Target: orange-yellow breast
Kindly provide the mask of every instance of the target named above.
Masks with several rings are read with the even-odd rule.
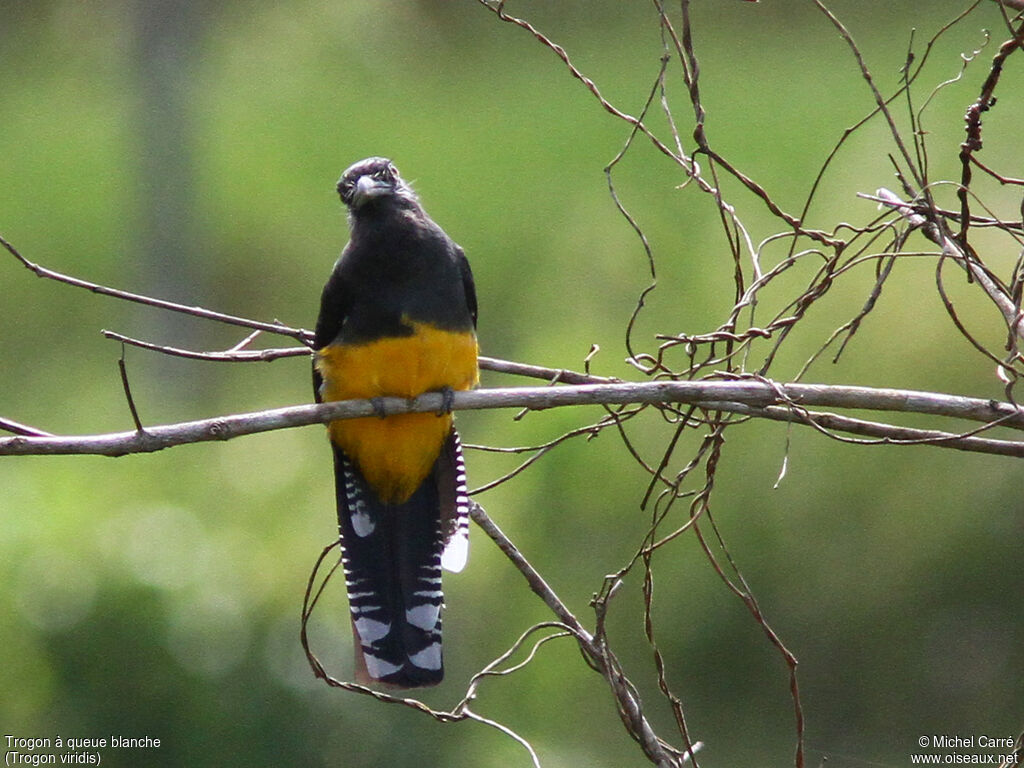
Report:
[[[384,338],[365,343],[328,345],[317,353],[316,366],[322,377],[321,398],[326,401],[392,396],[413,398],[425,392],[444,389],[468,390],[478,382],[477,343],[474,333],[442,330],[428,324],[410,323],[415,330],[411,336]],[[382,501],[400,503],[408,499],[429,473],[451,428],[452,414],[417,413],[334,421],[329,424],[329,436],[359,468],[366,481]]]

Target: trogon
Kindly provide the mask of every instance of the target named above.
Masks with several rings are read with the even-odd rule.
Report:
[[[478,383],[477,306],[472,274],[464,252],[425,212],[416,195],[387,158],[374,157],[357,162],[345,171],[336,187],[349,213],[350,237],[323,290],[315,332],[314,387],[317,402],[390,396],[410,399],[434,390],[445,394],[442,412],[386,415],[375,401],[382,415],[330,422],[328,431],[333,450],[338,519],[356,654],[356,680],[409,688],[436,684],[444,677],[441,640],[442,570],[461,571],[467,557],[469,504],[462,451],[450,409],[452,391],[470,389]]]

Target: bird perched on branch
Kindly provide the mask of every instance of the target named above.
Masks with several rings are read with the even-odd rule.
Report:
[[[377,416],[331,422],[328,428],[333,449],[338,517],[356,653],[356,678],[361,682],[377,681],[400,687],[432,686],[444,677],[441,643],[442,570],[461,571],[467,556],[469,504],[461,446],[449,407],[442,412]],[[336,187],[349,212],[350,238],[323,290],[315,334],[314,386],[317,402],[390,396],[413,398],[425,392],[441,391],[449,403],[452,391],[470,389],[478,382],[475,287],[465,254],[425,212],[415,194],[388,159],[375,157],[358,162],[345,171]]]

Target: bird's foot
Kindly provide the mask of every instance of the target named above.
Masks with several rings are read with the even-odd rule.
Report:
[[[449,415],[452,411],[454,403],[454,391],[451,387],[447,386],[438,391],[442,396],[442,402],[440,410],[435,414],[439,416]]]

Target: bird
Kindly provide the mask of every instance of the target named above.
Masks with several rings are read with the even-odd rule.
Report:
[[[336,185],[348,213],[349,239],[323,288],[314,337],[313,383],[316,402],[370,398],[377,415],[330,422],[327,429],[333,453],[338,523],[353,633],[357,682],[401,689],[439,684],[444,674],[441,634],[443,599],[441,570],[462,571],[468,552],[469,501],[462,445],[451,414],[453,392],[474,388],[478,382],[477,301],[473,276],[464,251],[428,216],[415,193],[388,158],[370,157],[348,167]],[[427,392],[442,392],[444,407],[438,412],[386,415],[380,397],[414,398]]]

